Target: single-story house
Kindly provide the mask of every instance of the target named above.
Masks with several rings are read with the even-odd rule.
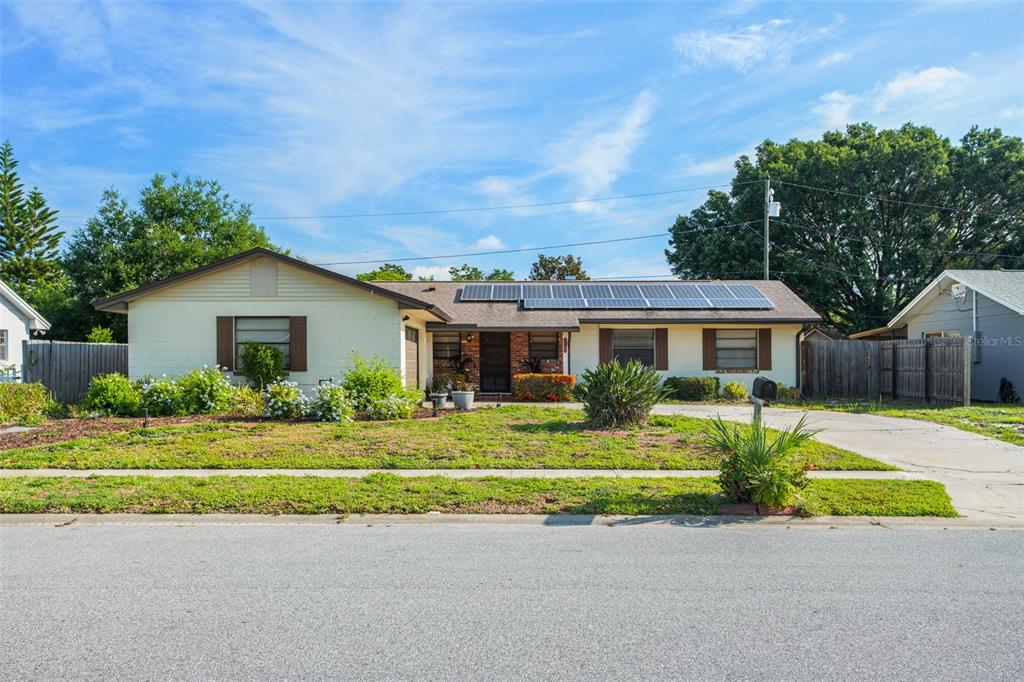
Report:
[[[1013,383],[1019,394],[1024,386],[1024,271],[964,270],[946,270],[937,277],[888,323],[886,329],[896,332],[903,329],[903,338],[913,339],[947,337],[973,337],[971,386],[973,399],[996,402],[1001,378],[1005,378]],[[864,337],[856,334],[850,338]]]
[[[385,281],[365,282],[263,249],[253,249],[210,265],[95,302],[96,309],[128,315],[129,372],[132,377],[181,373],[200,366],[217,364],[237,371],[240,344],[253,341],[275,345],[285,353],[291,378],[306,388],[343,373],[349,352],[382,357],[401,372],[407,385],[425,387],[436,372],[450,373],[464,356],[468,378],[484,393],[508,393],[512,374],[529,371],[530,359],[541,371],[577,374],[613,358],[638,358],[666,376],[714,375],[748,384],[759,374],[793,386],[798,380],[798,340],[803,326],[821,318],[784,284],[776,281],[708,282],[459,282]]]
[[[14,368],[19,374],[23,362],[22,353],[22,342],[31,338],[33,334],[41,334],[49,329],[48,321],[6,284],[0,280],[0,374],[11,376],[10,368]]]
[[[806,342],[816,342],[840,340],[846,338],[840,331],[831,327],[816,326],[804,331],[802,335],[802,340]]]

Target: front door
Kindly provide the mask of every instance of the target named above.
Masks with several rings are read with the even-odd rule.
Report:
[[[485,393],[506,393],[510,391],[510,334],[506,332],[485,332],[480,334],[480,392]]]

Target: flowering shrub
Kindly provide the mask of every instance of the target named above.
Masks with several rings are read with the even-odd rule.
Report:
[[[205,366],[201,369],[194,370],[178,378],[177,382],[181,392],[182,410],[188,414],[210,413],[226,411],[229,406],[234,388],[230,381],[229,376],[221,372],[220,368],[216,366],[212,367]]]
[[[749,393],[745,384],[739,381],[732,381],[725,384],[722,388],[722,396],[728,400],[735,401],[745,400],[748,397]]]
[[[319,385],[314,391],[314,395],[309,403],[309,414],[318,421],[351,421],[354,415],[354,406],[342,386],[330,382]]]
[[[515,400],[524,401],[550,401],[554,402],[571,400],[572,390],[576,383],[575,375],[554,374],[524,373],[512,375],[512,389]]]
[[[409,418],[421,406],[422,396],[419,390],[412,388],[404,388],[383,396],[377,397],[368,404],[365,410],[367,417],[372,420],[389,420]]]
[[[151,416],[170,416],[184,413],[181,385],[174,380],[164,376],[141,383],[141,405]]]
[[[309,400],[302,392],[297,382],[282,380],[266,385],[264,392],[264,417],[276,419],[298,419],[306,416],[309,405]]]
[[[116,373],[97,375],[92,378],[82,400],[82,408],[91,413],[113,416],[136,416],[141,410],[141,393],[139,385],[122,374]]]
[[[346,371],[343,382],[343,386],[347,394],[354,402],[357,409],[368,410],[370,403],[375,402],[393,395],[402,393],[404,389],[401,377],[383,358],[377,357],[368,361],[356,352],[351,354],[352,367]]]

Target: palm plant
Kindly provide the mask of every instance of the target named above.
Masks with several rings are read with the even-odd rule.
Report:
[[[667,391],[660,386],[660,375],[648,366],[636,360],[631,360],[622,366],[616,361],[600,364],[595,369],[584,370],[579,384],[574,389],[575,396],[584,404],[584,410],[590,421],[600,428],[611,428],[640,425],[645,422],[653,406],[665,397]]]

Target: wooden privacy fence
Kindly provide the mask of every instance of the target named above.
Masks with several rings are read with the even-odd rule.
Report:
[[[841,340],[804,343],[802,349],[802,393],[814,398],[869,399],[888,398],[914,401],[959,403],[970,406],[971,337],[884,341]]]
[[[42,382],[58,401],[65,403],[78,403],[93,376],[116,372],[128,374],[128,344],[116,344],[31,340],[23,341],[23,382]]]

